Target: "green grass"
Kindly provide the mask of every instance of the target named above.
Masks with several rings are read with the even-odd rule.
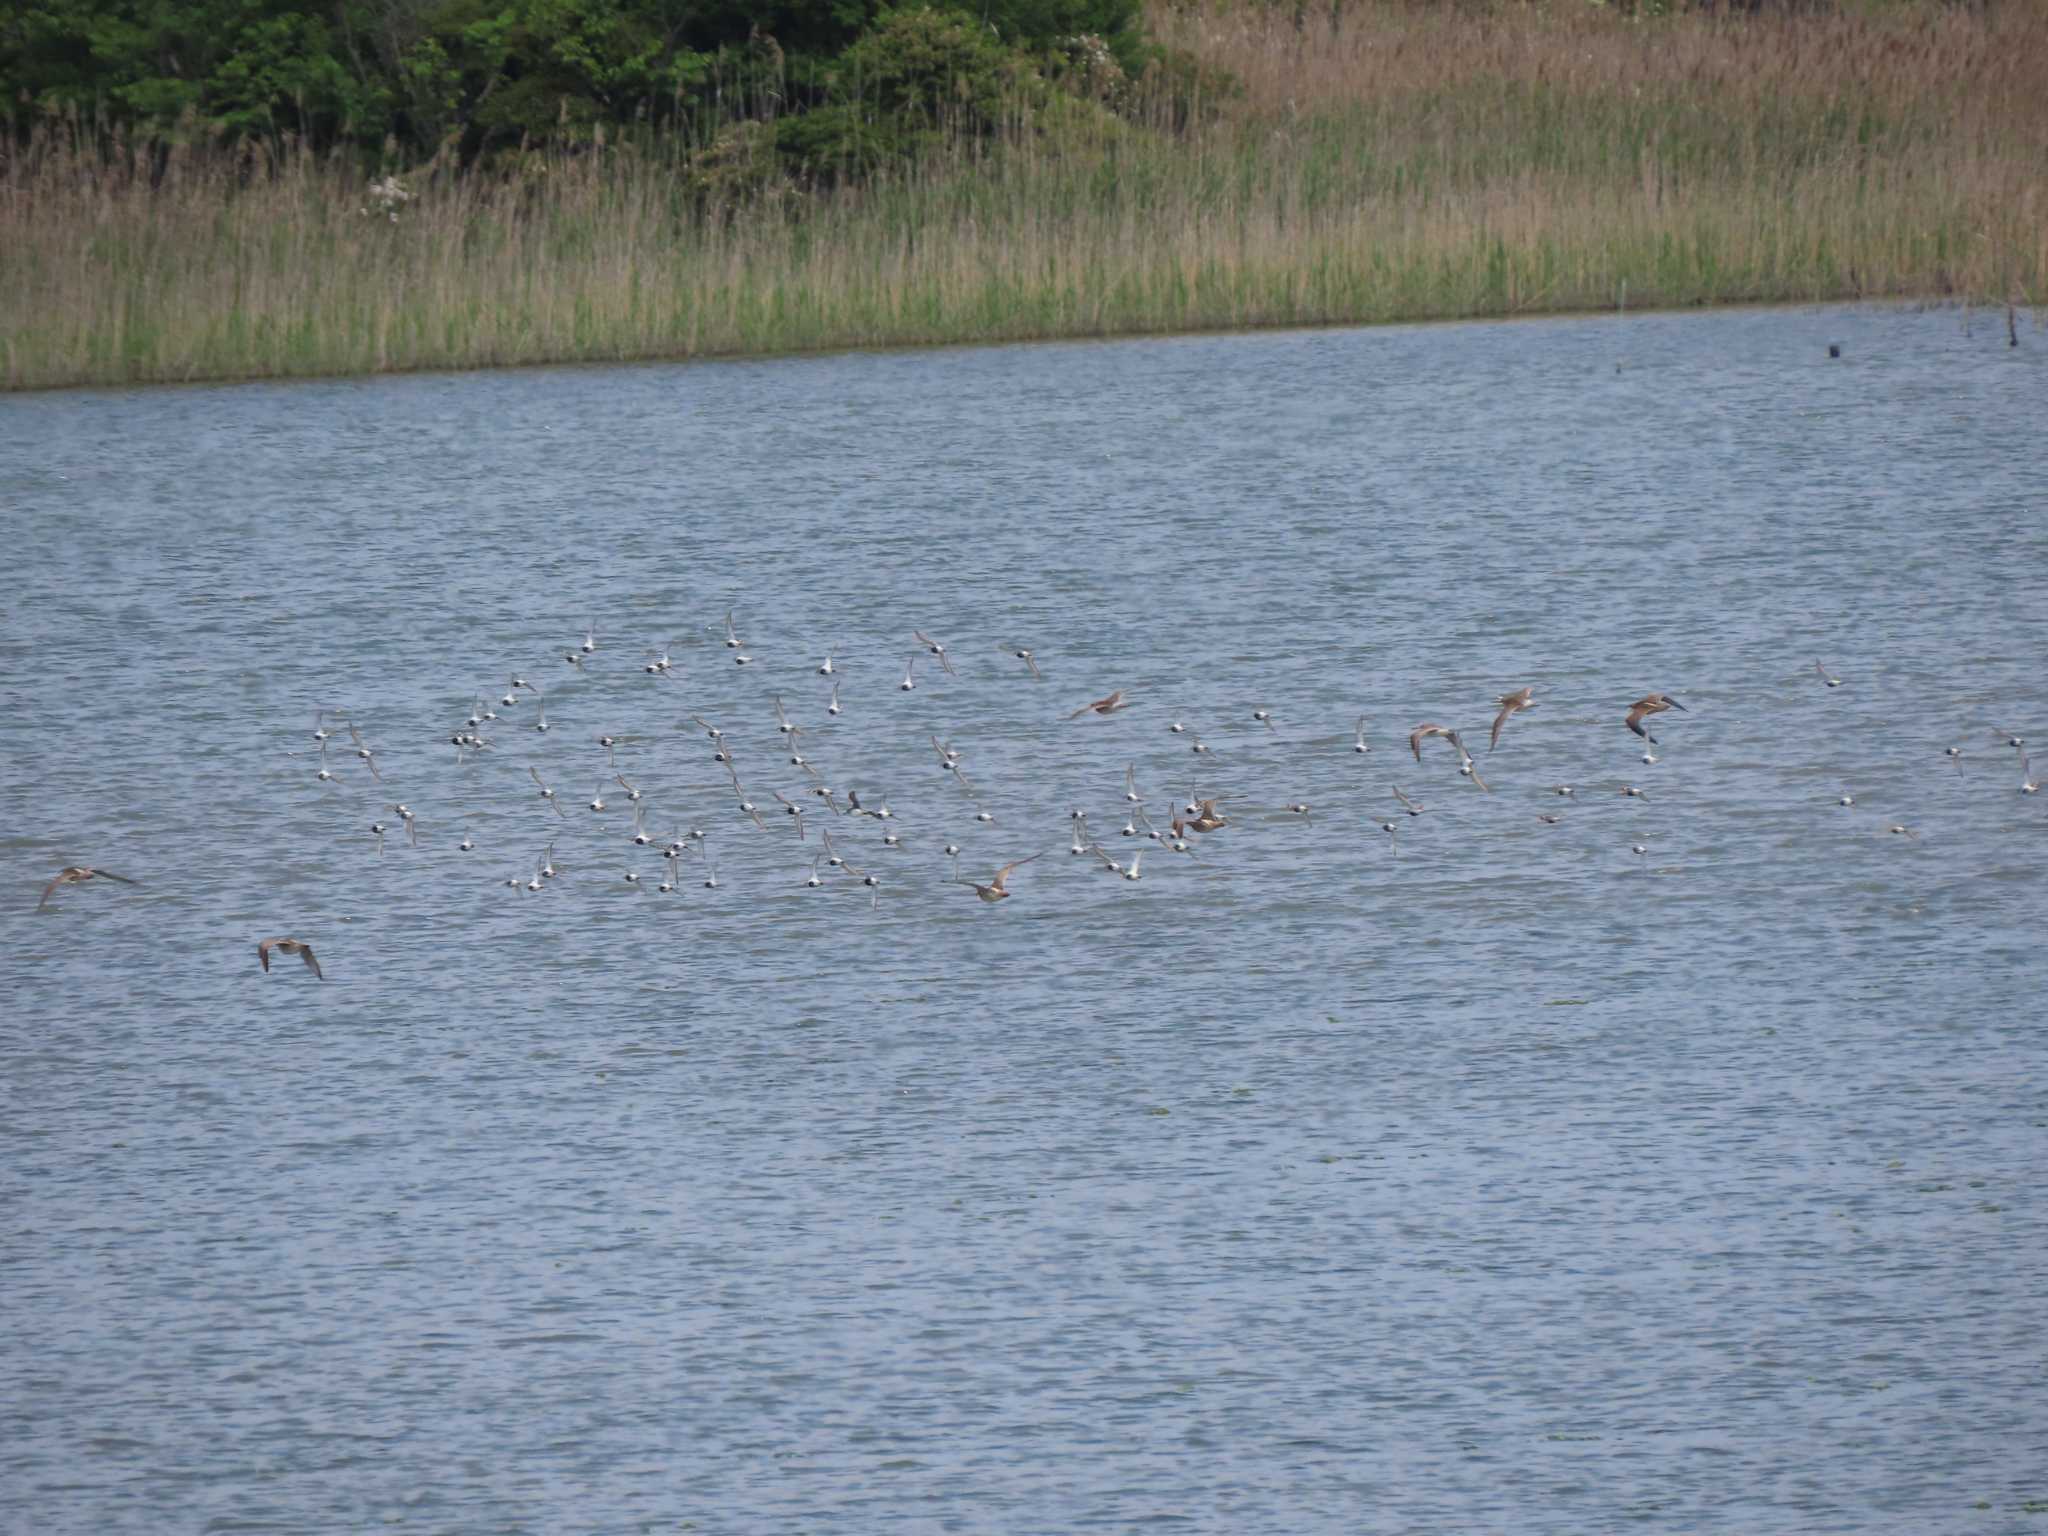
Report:
[[[1514,314],[1612,307],[1625,283],[1630,307],[1912,296],[2039,304],[2048,290],[2048,11],[2028,6],[1979,14],[1911,4],[1846,16],[1638,22],[1590,8],[1447,8],[1368,3],[1297,32],[1291,12],[1238,5],[1154,16],[1166,40],[1236,74],[1242,93],[1179,134],[1157,119],[1070,118],[1056,134],[1018,134],[994,152],[966,144],[861,189],[813,194],[782,186],[741,208],[699,208],[662,145],[532,160],[517,177],[419,173],[396,222],[365,208],[367,189],[350,168],[286,152],[252,178],[222,155],[181,150],[155,185],[138,157],[108,164],[54,128],[0,171],[0,381],[12,387],[322,374]]]

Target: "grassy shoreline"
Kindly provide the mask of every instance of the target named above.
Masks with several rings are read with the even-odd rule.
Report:
[[[1609,310],[1625,283],[1630,308],[1921,297],[2037,307],[2048,294],[2048,12],[2036,6],[1976,13],[1911,3],[1842,16],[1634,21],[1592,8],[1476,10],[1367,2],[1302,24],[1263,5],[1155,12],[1154,32],[1242,83],[1191,126],[1107,118],[933,155],[911,172],[851,191],[782,194],[710,215],[680,192],[676,160],[657,149],[535,159],[519,177],[416,176],[394,222],[351,168],[288,153],[251,181],[220,156],[180,152],[154,187],[141,165],[89,162],[53,136],[0,171],[0,388],[297,377],[565,362],[630,361]]]

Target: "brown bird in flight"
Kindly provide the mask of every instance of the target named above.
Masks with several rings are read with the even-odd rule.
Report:
[[[1657,740],[1642,723],[1645,716],[1666,711],[1675,708],[1685,713],[1687,708],[1669,694],[1653,693],[1639,700],[1632,705],[1625,721],[1628,729],[1635,734],[1655,744]]]
[[[1489,751],[1496,747],[1503,727],[1515,713],[1534,706],[1532,685],[1502,696],[1497,702],[1501,707],[1492,727]]]
[[[81,883],[97,878],[109,879],[124,884],[137,885],[138,881],[103,870],[90,867],[63,867],[46,886],[38,905],[38,912],[44,909],[55,890],[61,885]]]
[[[955,882],[973,887],[980,901],[994,903],[1006,899],[1013,894],[1007,890],[1005,881],[1012,871],[1043,856],[1042,853],[1001,866],[987,884],[966,880]]]
[[[1448,738],[1454,734],[1452,728],[1432,723],[1427,723],[1417,727],[1409,736],[1411,750],[1417,762],[1420,763],[1420,743],[1425,739],[1439,736]]]
[[[1103,698],[1089,703],[1070,713],[1067,719],[1075,719],[1091,711],[1099,715],[1105,716],[1130,706],[1124,699],[1122,690],[1118,690]]]
[[[289,937],[275,937],[260,941],[257,947],[262,968],[267,973],[270,968],[270,951],[276,948],[281,954],[299,956],[316,977],[324,981],[324,977],[310,944]]]

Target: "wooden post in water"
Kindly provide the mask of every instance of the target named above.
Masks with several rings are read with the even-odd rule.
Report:
[[[2009,348],[2017,348],[2016,311],[2015,305],[2009,301],[2007,310],[2008,330],[2008,342]]]
[[[1624,277],[1620,282],[1618,299],[1617,314],[1618,321],[1625,320],[1626,296],[1626,281]],[[1617,359],[1615,363],[1615,370],[1617,374],[1621,372],[1623,365],[1621,360]]]

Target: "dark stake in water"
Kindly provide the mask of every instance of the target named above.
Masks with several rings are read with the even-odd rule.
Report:
[[[2048,1125],[2040,1025],[2048,804],[2020,791],[2025,754],[2048,746],[2048,377],[2043,354],[1939,311],[1667,316],[0,399],[0,491],[13,563],[4,623],[0,1366],[0,1527],[26,1531],[1183,1531],[2034,1530],[2047,1491]],[[60,866],[104,866],[141,883],[74,882],[36,900]],[[320,958],[260,967],[255,945],[284,934]],[[1638,738],[1623,717],[1652,693],[1680,701]],[[1487,750],[1501,698],[1534,691]]]

